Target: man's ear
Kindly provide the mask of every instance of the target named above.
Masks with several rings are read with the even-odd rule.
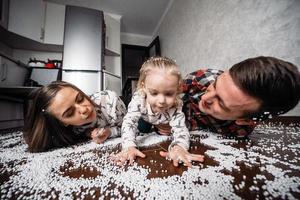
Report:
[[[255,121],[254,121],[250,119],[238,119],[234,122],[238,125],[255,125]]]

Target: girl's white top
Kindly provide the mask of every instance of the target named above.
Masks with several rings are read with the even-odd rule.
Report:
[[[131,101],[128,106],[128,111],[123,120],[121,132],[122,134],[122,149],[127,148],[132,146],[136,147],[136,134],[138,131],[137,127],[139,118],[143,118],[145,121],[150,123],[154,125],[163,124],[169,124],[171,127],[171,133],[173,137],[173,140],[169,148],[175,145],[179,145],[187,150],[189,149],[190,139],[190,135],[188,130],[185,124],[185,116],[182,110],[182,101],[178,102],[177,105],[171,108],[163,113],[153,113],[153,112],[150,106],[146,101],[146,95],[140,90],[135,92],[133,96]]]

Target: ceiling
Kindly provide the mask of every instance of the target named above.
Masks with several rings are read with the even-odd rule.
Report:
[[[84,7],[98,9],[108,13],[116,14],[122,16],[121,21],[121,33],[141,34],[140,35],[152,36],[156,28],[159,24],[162,17],[167,9],[174,0],[45,0],[47,1],[59,4],[67,5],[71,5]]]

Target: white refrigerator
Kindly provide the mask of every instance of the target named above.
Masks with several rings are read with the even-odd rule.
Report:
[[[103,13],[102,11],[87,8],[72,6],[66,6],[66,12],[64,36],[63,66],[62,69],[62,80],[74,84],[87,94],[90,95],[103,89],[103,79],[102,66],[104,66],[104,41],[105,35]]]

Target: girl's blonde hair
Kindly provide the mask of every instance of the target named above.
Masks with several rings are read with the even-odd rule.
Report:
[[[177,104],[180,100],[180,97],[179,97],[181,90],[182,77],[178,66],[175,61],[169,58],[165,57],[151,57],[143,63],[139,72],[139,78],[137,86],[137,88],[139,91],[143,91],[144,83],[148,72],[154,69],[161,69],[166,70],[169,74],[177,76],[178,80],[177,99]]]

